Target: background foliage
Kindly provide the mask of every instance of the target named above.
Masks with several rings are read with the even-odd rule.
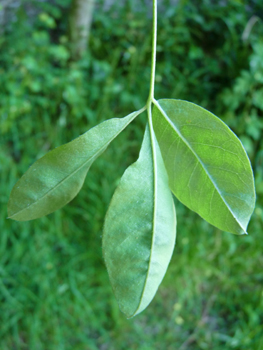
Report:
[[[179,98],[198,103],[222,118],[242,140],[250,157],[256,178],[257,206],[248,229],[249,235],[237,237],[215,229],[177,202],[178,232],[176,249],[165,279],[150,307],[135,319],[127,320],[120,314],[110,286],[101,251],[101,236],[104,216],[115,188],[125,168],[137,159],[143,133],[144,117],[139,117],[92,166],[82,191],[67,207],[47,217],[36,221],[21,223],[6,220],[6,205],[12,186],[34,160],[53,148],[74,138],[99,122],[114,117],[121,117],[143,106],[148,93],[150,68],[151,22],[150,9],[142,0],[135,6],[131,0],[106,7],[98,0],[94,16],[88,52],[78,62],[70,58],[70,44],[67,38],[69,1],[55,0],[51,2],[24,1],[12,15],[2,30],[0,41],[0,206],[0,350],[21,349],[39,350],[134,349],[214,349],[263,350],[263,259],[262,255],[263,199],[263,27],[261,19],[254,25],[247,40],[242,40],[242,34],[250,18],[254,15],[263,18],[262,0],[200,1],[194,0],[162,1],[159,10],[159,29],[156,98]]]

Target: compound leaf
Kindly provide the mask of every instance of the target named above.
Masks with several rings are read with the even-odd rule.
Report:
[[[116,118],[108,120],[94,127],[84,134],[74,140],[55,149],[49,152],[33,164],[16,184],[12,190],[8,204],[8,212],[9,218],[19,221],[23,221],[35,219],[51,213],[65,205],[75,197],[81,189],[87,173],[94,160],[106,149],[109,144],[142,110],[132,113],[122,119]]]
[[[192,103],[185,101],[164,99],[155,102],[153,113],[153,125],[169,177],[169,184],[172,191],[180,201],[213,225],[223,230],[237,234],[246,233],[247,226],[255,205],[255,195],[253,174],[248,157],[240,141],[232,131],[216,116],[204,109]]]
[[[144,310],[153,298],[164,276],[174,248],[176,231],[176,221],[175,210],[172,195],[168,185],[168,179],[159,148],[153,130],[149,131],[149,127],[147,126],[142,146],[138,160],[126,170],[113,197],[105,219],[103,239],[103,252],[111,283],[120,308],[128,317],[132,317]]]

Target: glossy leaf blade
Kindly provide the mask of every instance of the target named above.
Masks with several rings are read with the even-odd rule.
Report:
[[[168,179],[159,148],[154,135],[151,135],[147,126],[139,159],[126,170],[118,187],[115,192],[106,216],[103,237],[103,252],[111,283],[120,308],[128,317],[133,317],[147,307],[154,296],[162,280],[167,268],[174,248],[176,231],[176,221],[175,210],[172,195],[168,185]]]
[[[247,226],[255,205],[255,199],[254,180],[250,162],[240,141],[232,131],[221,120],[211,113],[195,104],[179,100],[159,100],[155,105],[153,112],[153,122],[154,128],[168,174],[170,187],[177,198],[184,204],[213,225],[223,230],[237,234],[246,233]]]
[[[33,164],[16,184],[12,190],[8,204],[8,212],[9,218],[19,221],[23,221],[35,219],[51,213],[67,204],[77,195],[81,188],[85,179],[87,172],[94,161],[107,147],[112,140],[142,111],[137,111],[121,119],[116,118],[105,121],[74,140],[55,149],[49,152]]]

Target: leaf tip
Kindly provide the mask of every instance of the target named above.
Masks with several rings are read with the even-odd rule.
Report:
[[[126,313],[127,320],[129,320],[133,318],[138,315],[138,314],[142,311],[144,310],[138,311],[138,308],[135,312],[130,315],[129,315]]]
[[[13,213],[9,206],[9,202],[8,201],[7,214],[8,215],[6,219],[13,220],[14,220],[15,213]]]

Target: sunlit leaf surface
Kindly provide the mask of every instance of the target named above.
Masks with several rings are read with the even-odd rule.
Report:
[[[165,99],[156,102],[153,112],[153,120],[154,128],[168,174],[170,187],[174,194],[181,202],[194,211],[210,223],[223,230],[237,234],[246,233],[247,226],[255,204],[254,179],[249,159],[240,141],[232,131],[216,116],[204,109],[192,103],[186,101]]]

